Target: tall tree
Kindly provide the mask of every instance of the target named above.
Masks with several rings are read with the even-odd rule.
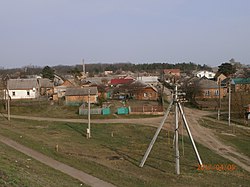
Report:
[[[45,66],[42,71],[41,73],[43,78],[47,78],[51,80],[53,80],[54,76],[54,71],[51,67],[47,66]]]
[[[235,73],[236,71],[235,65],[234,67],[231,63],[222,63],[219,67],[218,71],[219,73],[223,73],[225,76],[229,76]]]

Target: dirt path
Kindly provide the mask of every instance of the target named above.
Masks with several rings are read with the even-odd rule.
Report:
[[[204,112],[204,111],[185,108],[185,112],[191,131],[193,136],[196,141],[204,145],[210,149],[214,151],[221,156],[230,160],[247,171],[250,172],[250,158],[240,153],[233,148],[233,147],[226,145],[215,136],[212,129],[209,129],[199,125],[198,121],[201,117],[209,114],[208,112]],[[206,164],[210,164],[208,163],[203,163]]]
[[[77,179],[87,185],[95,187],[114,187],[114,185],[99,179],[88,174],[80,170],[74,168],[55,160],[40,153],[24,146],[8,138],[4,137],[0,135],[0,141],[5,144],[39,161],[44,164],[49,166],[66,174],[69,175],[74,178]]]
[[[244,169],[250,173],[250,158],[240,153],[232,147],[225,144],[216,137],[212,130],[199,125],[198,120],[202,117],[211,114],[211,112],[198,110],[195,109],[185,108],[185,115],[187,119],[190,129],[195,141],[196,141],[202,144],[228,160],[230,160]],[[163,117],[156,117],[152,118],[128,119],[94,119],[90,121],[93,123],[121,123],[138,124],[158,127]],[[77,123],[86,123],[89,121],[85,119],[67,119],[49,118],[37,117],[21,116],[13,115],[12,118],[24,119],[52,121],[74,122]],[[173,115],[169,115],[166,123],[164,126],[165,129],[169,129],[173,130]],[[209,164],[208,162],[203,164]]]
[[[114,119],[91,119],[91,123],[103,124],[106,123],[118,123],[131,124],[135,124],[150,125],[155,126],[155,124],[159,124],[161,122],[162,118],[163,117],[153,117],[151,118],[130,119],[120,119],[122,118]],[[25,116],[15,115],[11,115],[11,118],[20,119],[24,119],[40,121],[51,121],[62,122],[81,123],[88,123],[88,120],[86,119],[71,119],[55,118],[39,117]]]

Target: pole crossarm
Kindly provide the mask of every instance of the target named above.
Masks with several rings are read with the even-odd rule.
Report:
[[[150,153],[153,146],[157,138],[157,137],[159,134],[166,120],[168,115],[169,115],[171,108],[173,104],[173,102],[172,100],[165,114],[163,119],[160,124],[152,140],[151,141],[151,142],[142,160],[139,166],[142,167],[143,167],[145,163],[147,158],[148,158],[149,154]]]

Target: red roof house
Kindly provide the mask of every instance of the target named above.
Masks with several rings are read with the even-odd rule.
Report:
[[[180,69],[165,69],[163,70],[165,75],[171,75],[176,76],[180,76]]]
[[[135,80],[131,79],[117,78],[115,79],[111,79],[110,84],[114,86],[120,84],[129,84],[133,82]]]

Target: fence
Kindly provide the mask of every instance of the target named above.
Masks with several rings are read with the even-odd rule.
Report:
[[[161,106],[155,105],[151,106],[147,105],[142,105],[144,106],[134,107],[130,107],[130,114],[163,114],[163,107]]]
[[[95,114],[99,115],[100,114],[105,115],[109,115],[110,113],[110,108],[91,108],[90,110],[90,114]],[[79,115],[88,115],[88,109],[83,107],[83,105],[79,107]]]
[[[101,108],[98,108],[94,109],[90,109],[90,114],[102,114],[102,109]],[[88,115],[88,109],[79,108],[79,115]]]

